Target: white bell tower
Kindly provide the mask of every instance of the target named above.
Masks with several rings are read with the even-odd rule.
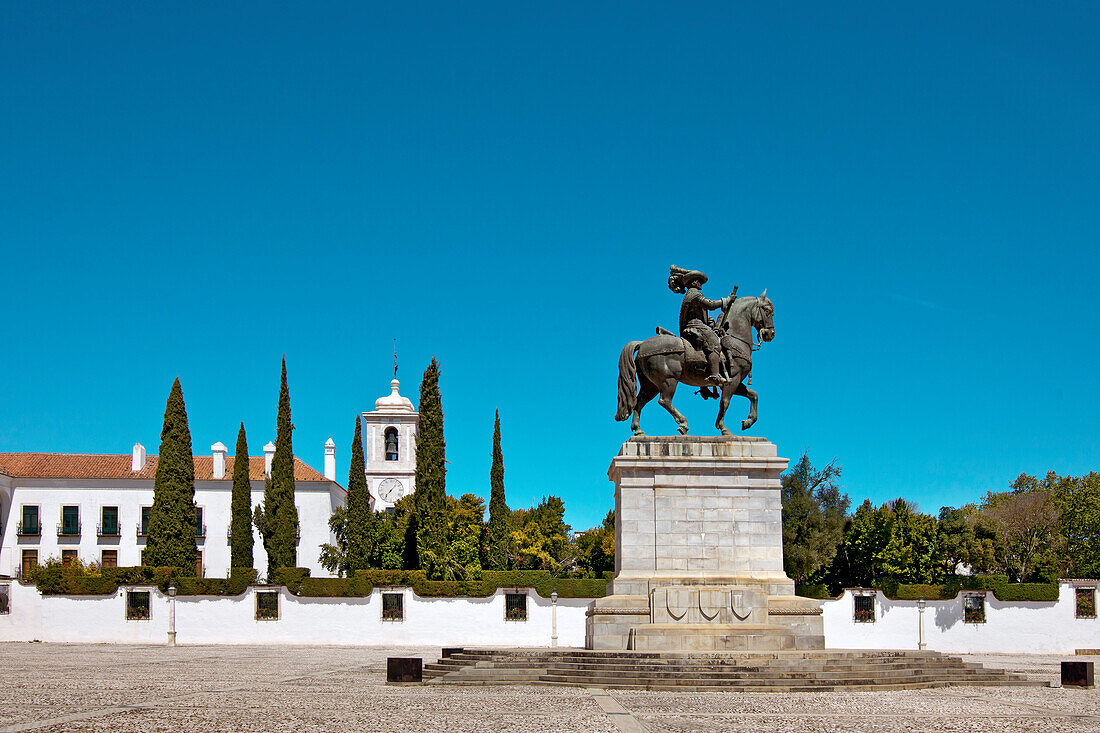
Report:
[[[374,500],[374,509],[378,511],[392,507],[396,500],[414,492],[415,451],[418,428],[418,415],[409,399],[399,394],[400,383],[395,377],[390,383],[392,393],[375,401],[375,411],[361,413],[365,458],[365,472],[368,489]]]

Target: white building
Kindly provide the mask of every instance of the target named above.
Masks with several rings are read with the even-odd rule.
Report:
[[[135,444],[132,454],[99,455],[36,453],[0,453],[0,575],[18,577],[31,565],[54,557],[121,566],[141,565],[158,456],[147,455],[142,444]],[[230,501],[234,459],[220,442],[211,446],[211,455],[195,456],[195,501],[200,511],[195,532],[199,553],[199,575],[224,578],[230,571]],[[333,510],[345,502],[346,492],[335,480],[335,446],[330,439],[325,445],[324,475],[294,457],[295,501],[299,516],[298,566],[310,568],[313,576],[330,575],[319,564],[319,546],[333,541],[327,524]],[[265,476],[269,475],[275,446],[268,442],[262,456],[250,457],[251,505],[262,503]],[[268,563],[259,534],[253,529],[255,567],[263,573]]]
[[[415,453],[419,416],[409,399],[399,394],[399,381],[395,378],[390,382],[391,394],[375,400],[375,411],[361,413],[365,458],[365,472],[369,491],[374,499],[375,511],[391,508],[397,500],[414,492]]]

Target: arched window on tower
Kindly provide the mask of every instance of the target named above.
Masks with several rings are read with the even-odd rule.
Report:
[[[389,427],[384,431],[385,453],[385,460],[390,461],[397,461],[399,456],[398,439],[398,433],[395,427]]]

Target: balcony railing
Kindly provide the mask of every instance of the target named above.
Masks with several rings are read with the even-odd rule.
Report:
[[[36,522],[35,523],[26,525],[21,521],[17,523],[17,536],[41,536],[41,524]]]
[[[57,524],[57,537],[70,536],[80,536],[81,532],[81,524],[78,520],[75,525],[69,524]]]
[[[117,537],[121,536],[120,526],[118,523],[105,525],[101,523],[97,525],[97,537]]]
[[[147,532],[139,522],[136,526],[136,538],[142,538],[147,536]]]

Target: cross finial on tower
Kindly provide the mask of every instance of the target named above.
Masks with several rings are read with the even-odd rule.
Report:
[[[394,340],[394,378],[397,378],[398,367],[397,348],[397,341],[395,337]]]

